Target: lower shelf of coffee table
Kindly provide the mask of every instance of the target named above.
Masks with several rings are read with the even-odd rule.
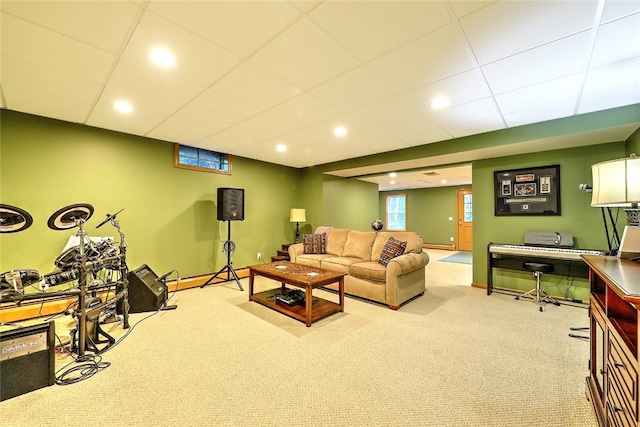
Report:
[[[282,292],[282,288],[278,288],[253,294],[253,301],[296,319],[305,323],[307,318],[305,305],[295,305],[291,306],[276,301],[273,295]],[[311,323],[330,315],[341,311],[340,304],[317,297],[313,297],[314,301],[311,310]]]

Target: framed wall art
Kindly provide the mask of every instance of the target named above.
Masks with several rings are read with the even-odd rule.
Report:
[[[521,169],[494,171],[495,216],[530,215],[561,215],[560,184],[560,166],[556,165]]]

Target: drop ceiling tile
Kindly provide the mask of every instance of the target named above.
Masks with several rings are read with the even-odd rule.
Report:
[[[249,142],[256,142],[265,140],[279,135],[286,134],[300,128],[301,126],[294,122],[275,115],[269,112],[265,112],[250,118],[238,125],[248,130],[250,130],[255,137],[249,139]]]
[[[524,110],[519,110],[503,114],[506,122],[509,127],[521,126],[538,122],[550,120],[563,117],[568,117],[574,114],[576,103],[575,98],[553,103],[549,103],[542,105],[536,105],[531,108]]]
[[[346,112],[392,97],[395,93],[388,86],[367,67],[359,67],[324,84],[310,91],[310,93],[338,108]]]
[[[396,122],[414,117],[420,115],[420,111],[409,103],[403,97],[398,96],[364,107],[353,111],[349,114],[359,119],[368,126],[376,127],[390,123]]]
[[[376,153],[364,146],[352,146],[341,140],[326,140],[321,143],[303,147],[304,151],[310,153],[310,156],[315,160],[314,164],[319,164],[337,161],[344,159],[349,159],[374,154]]]
[[[89,106],[95,102],[102,87],[96,83],[67,74],[13,58],[5,56],[0,56],[0,67],[3,86],[11,85],[22,86],[51,97],[58,97],[62,100],[76,102]],[[13,101],[19,100],[12,97],[7,99],[10,108]],[[62,109],[64,103],[60,102]]]
[[[271,140],[267,142],[261,142],[249,145],[233,150],[233,155],[250,158],[257,158],[261,160],[274,162],[274,160],[286,158],[286,152],[282,153],[276,150],[277,143],[273,143]]]
[[[341,1],[337,2],[324,2],[310,13],[310,17],[321,25],[323,29],[333,36],[352,53],[362,61],[369,61],[451,22],[451,20],[443,3],[439,2],[413,2],[409,1],[397,2],[384,1],[378,2],[354,2]]]
[[[106,87],[86,123],[88,125],[143,136],[167,118],[173,112],[174,107],[170,105],[159,101],[155,99],[149,99],[129,93],[107,88]],[[116,111],[113,107],[114,102],[125,99],[133,105],[133,112],[129,114],[123,114]]]
[[[233,135],[227,132],[224,137],[220,137],[217,135],[210,136],[199,141],[193,145],[199,147],[218,152],[231,154],[236,150],[247,145],[251,145],[245,143],[243,137],[239,132]]]
[[[2,90],[7,100],[7,108],[13,110],[75,123],[83,123],[86,117],[87,113],[91,108],[91,104],[78,101],[77,99],[62,97],[49,91],[38,90],[31,87],[13,84],[2,84]]]
[[[396,139],[404,143],[412,146],[430,143],[442,140],[450,139],[451,135],[448,134],[437,125],[432,119],[425,115],[416,117],[376,128],[377,132],[385,134],[390,138]]]
[[[430,118],[444,130],[448,133],[455,137],[467,136],[473,133],[481,133],[493,130],[502,129],[505,127],[493,102],[489,97],[484,99],[440,110],[434,111],[429,114]]]
[[[496,102],[501,112],[506,115],[512,113],[542,107],[564,101],[569,101],[575,105],[583,80],[583,74],[580,73],[534,85],[497,95],[495,97]]]
[[[356,148],[356,147],[376,153],[380,153],[409,147],[409,145],[398,139],[389,137],[383,132],[379,132],[376,130],[370,130],[353,135],[349,135],[344,142],[350,146]]]
[[[632,58],[636,58],[640,57],[640,13],[635,14],[600,26],[598,30],[595,44],[589,66],[593,68]],[[627,43],[619,42],[626,39]]]
[[[326,139],[326,135],[312,128],[308,127],[304,127],[279,136],[277,138],[280,143],[283,143],[289,147],[299,147],[312,144],[317,143]]]
[[[91,45],[114,53],[118,51],[125,40],[125,36],[139,12],[138,8],[133,2],[117,1],[4,1],[0,3],[1,10],[15,16],[23,18],[34,24],[40,25],[61,34],[76,40],[81,40]]]
[[[620,89],[616,89],[582,97],[580,105],[576,114],[581,114],[629,105],[640,104],[640,89],[637,85],[635,86]]]
[[[167,104],[180,107],[184,105],[202,91],[202,87],[186,81],[166,72],[166,71],[125,58],[121,58],[110,79],[107,87],[116,90],[143,97],[147,99],[157,100]]]
[[[98,83],[102,83],[109,72],[112,63],[115,59],[114,55],[103,50],[55,32],[3,13],[1,17],[2,23],[0,30],[2,42],[2,55],[17,59]]]
[[[406,136],[402,136],[400,140],[407,145],[411,147],[423,145],[437,142],[449,140],[453,138],[453,136],[438,127],[432,131],[423,133],[422,134],[418,133]]]
[[[307,17],[297,22],[250,58],[251,62],[274,74],[298,87],[307,90],[359,66],[360,64],[351,54],[323,32]]]
[[[264,1],[186,1],[172,2],[160,0],[152,0],[147,8],[170,20],[241,57],[246,58],[294,22],[300,17],[300,12],[293,6],[286,2]]]
[[[485,7],[497,1],[493,0],[485,1],[477,0],[473,0],[467,1],[461,0],[457,0],[450,3],[451,7],[456,17],[461,18],[467,15]]]
[[[432,110],[431,103],[436,97],[442,96],[449,99],[451,107],[484,98],[490,95],[489,91],[480,72],[474,69],[439,81],[404,94],[408,101],[421,110],[427,112]]]
[[[181,143],[184,144],[193,144],[211,135],[219,132],[230,126],[230,123],[215,119],[205,114],[199,110],[187,106],[172,115],[150,131],[147,135],[152,138]]]
[[[307,93],[304,93],[283,103],[271,109],[270,112],[287,119],[303,125],[307,125],[331,118],[332,117],[340,115],[342,111],[323,101],[314,96]]]
[[[465,48],[466,43],[457,31],[455,25],[450,24],[369,63],[370,68],[394,89],[400,91],[409,91],[472,69],[474,65]]]
[[[640,89],[640,57],[618,62],[605,66],[589,70],[587,73],[583,90],[583,96],[588,96],[595,95],[602,92],[615,91],[619,89],[636,87]]]
[[[126,58],[155,67],[148,57],[149,51],[155,48],[163,48],[169,50],[174,56],[176,62],[174,66],[163,71],[203,87],[208,86],[229,72],[241,62],[241,58],[190,32],[167,20],[149,12],[142,17],[123,54]]]
[[[241,123],[230,127],[204,140],[205,143],[210,143],[222,146],[227,150],[232,153],[237,149],[279,136],[290,132],[300,127],[300,125],[280,117],[268,112],[252,117]]]
[[[325,138],[334,139],[341,139],[338,137],[334,136],[334,129],[341,126],[346,128],[348,133],[357,133],[368,129],[368,125],[361,120],[349,114],[345,114],[311,125],[311,128],[323,134]]]
[[[611,108],[618,106],[640,103],[640,58],[635,58],[588,71],[578,111],[579,114]]]
[[[471,14],[460,20],[461,25],[478,61],[482,65],[537,47],[541,46],[572,34],[589,29],[593,25],[597,6],[597,0],[575,1],[503,1],[494,3]]]
[[[629,14],[634,13],[640,12],[640,2],[633,0],[607,0],[604,5],[601,22],[605,22],[625,16]]]
[[[237,100],[262,109],[270,108],[302,93],[300,89],[250,63],[245,62],[231,74],[225,77],[213,86],[212,89],[217,92]]]
[[[494,116],[476,121],[458,122],[452,122],[442,125],[454,138],[459,138],[476,134],[484,133],[501,129],[505,129],[506,127],[502,118],[498,116]]]
[[[590,40],[590,32],[583,32],[548,44],[481,67],[493,94],[499,94],[532,85],[584,71]]]
[[[260,113],[260,109],[256,107],[229,97],[214,91],[213,89],[207,90],[191,101],[188,107],[219,120],[234,124],[245,120]]]
[[[371,150],[375,153],[385,153],[393,151],[412,147],[408,144],[401,141],[388,140],[390,141],[383,141],[371,143],[367,148]]]
[[[309,11],[313,9],[323,2],[325,0],[292,0],[288,2],[291,3],[301,10],[306,12]]]

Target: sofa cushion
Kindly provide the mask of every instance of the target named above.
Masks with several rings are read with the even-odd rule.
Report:
[[[395,239],[407,242],[405,253],[413,252],[414,253],[418,253],[422,252],[423,238],[415,232],[408,232],[379,232],[374,243],[372,251],[371,260],[378,262],[383,249],[390,237],[394,237]]]
[[[375,232],[364,232],[351,230],[348,235],[345,243],[342,256],[357,258],[368,261],[371,260],[371,252],[376,236]]]
[[[380,282],[385,282],[386,278],[386,267],[382,266],[379,262],[369,261],[356,263],[351,265],[349,271],[349,275],[358,278]]]
[[[326,253],[337,256],[342,256],[345,243],[350,230],[346,229],[332,229],[327,238]]]
[[[328,236],[333,228],[335,227],[329,226],[318,226],[314,232],[316,234],[325,234]]]
[[[349,270],[352,264],[359,263],[363,261],[359,258],[347,257],[328,257],[323,259],[321,264],[321,268],[336,272],[349,274]]]
[[[302,254],[296,257],[296,264],[301,264],[310,266],[318,268],[322,268],[322,261],[326,258],[332,256],[325,254]]]
[[[400,255],[404,254],[407,242],[405,241],[400,241],[390,236],[381,253],[380,258],[378,262],[383,266],[387,266],[390,260]]]
[[[303,234],[303,248],[304,254],[326,254],[326,234],[322,233],[323,234]]]

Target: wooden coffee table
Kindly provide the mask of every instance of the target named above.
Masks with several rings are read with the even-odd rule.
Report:
[[[338,273],[285,261],[278,261],[270,263],[249,266],[249,301],[253,301],[306,323],[307,328],[315,321],[335,313],[344,311],[344,279],[345,273]],[[290,306],[275,299],[274,295],[286,291],[286,285],[302,288],[305,292],[305,305],[294,305]],[[335,282],[339,283],[339,304],[320,298],[312,296],[312,290]],[[254,294],[254,276],[261,276],[281,282],[281,287]]]

